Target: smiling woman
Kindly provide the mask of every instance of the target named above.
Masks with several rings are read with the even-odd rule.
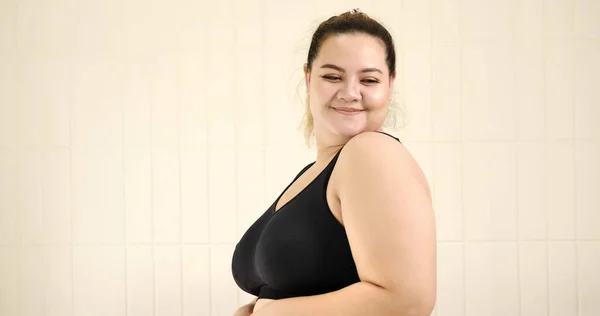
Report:
[[[435,225],[428,184],[420,167],[397,138],[382,131],[382,126],[387,115],[396,74],[394,45],[390,34],[380,23],[356,10],[325,20],[314,33],[304,69],[307,91],[307,139],[314,135],[317,146],[317,159],[304,167],[260,218],[255,221],[242,237],[236,246],[232,262],[233,277],[240,288],[258,298],[238,310],[235,316],[302,315],[429,315],[434,307],[436,288],[436,248]]]

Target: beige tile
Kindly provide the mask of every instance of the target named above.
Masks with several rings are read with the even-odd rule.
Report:
[[[545,90],[545,103],[546,135],[547,139],[572,139],[574,128],[573,79],[573,41],[564,39],[566,40],[549,40],[544,43],[545,51],[544,50],[545,62],[544,66],[545,76],[544,80]]]
[[[533,40],[535,41],[542,38],[543,30],[543,8],[544,0],[522,0],[514,2],[515,18],[515,25],[514,29],[517,42],[529,41]]]
[[[181,315],[182,311],[182,267],[181,246],[157,246],[154,248],[155,290],[155,315],[159,316],[176,315]]]
[[[180,196],[180,166],[179,149],[176,147],[154,147],[152,150],[152,203],[153,225],[153,232],[154,242],[159,243],[179,243],[181,240],[181,219]]]
[[[429,1],[406,0],[402,2],[402,14],[403,12],[402,20],[404,21],[403,34],[403,39],[404,43],[411,42],[420,42],[427,43],[430,37],[432,29],[431,5]]]
[[[14,150],[10,149],[0,148],[0,245],[15,246],[19,243],[20,235],[18,225],[18,218],[16,193],[17,189],[15,185],[18,173],[16,169],[18,156]]]
[[[465,248],[465,289],[466,311],[465,315],[492,315],[494,304],[494,283],[492,264],[492,245],[489,243],[481,243],[466,243]]]
[[[23,246],[20,251],[20,279],[19,283],[20,309],[20,315],[27,316],[35,316],[45,314],[45,303],[46,299],[45,294],[45,279],[47,275],[47,263],[45,259],[45,252],[43,247],[39,246]]]
[[[124,1],[112,0],[100,3],[68,2],[72,9],[77,14],[72,14],[74,20],[73,31],[75,36],[73,46],[78,52],[85,53],[123,54],[127,46],[127,32],[124,33],[126,17],[126,8]],[[170,25],[166,22],[165,25]]]
[[[186,147],[191,147],[206,146],[208,141],[208,107],[213,105],[208,105],[205,100],[206,90],[210,89],[212,84],[211,79],[206,73],[206,65],[204,53],[200,52],[189,52],[183,53],[179,56],[180,78],[180,82],[178,87],[179,95],[179,129],[181,146]],[[194,38],[193,40],[184,42],[191,45],[203,39]],[[185,5],[191,5],[196,2],[190,1]],[[249,106],[245,102],[243,106]],[[256,72],[252,75],[256,76]]]
[[[71,166],[71,178],[73,243],[81,243],[120,244],[124,242],[124,221],[123,178],[122,153],[120,148],[103,148],[81,147],[72,149]]]
[[[179,50],[184,54],[195,54],[199,62],[204,62],[203,54],[207,41],[206,28],[205,28],[207,16],[210,16],[211,12],[203,2],[191,1],[181,1],[180,5],[174,6],[164,3],[160,4],[168,10],[172,10],[172,16],[178,20],[174,24],[178,37],[173,39],[177,41],[176,46],[162,48],[165,49]],[[137,1],[143,4],[144,0],[138,0],[131,3],[134,7]],[[162,7],[158,6],[157,14],[161,12]],[[143,28],[140,33],[144,34]],[[165,31],[165,35],[169,35]],[[144,15],[139,16],[144,18]],[[160,24],[155,26],[160,27]]]
[[[462,150],[462,188],[463,192],[462,196],[463,212],[463,227],[466,240],[490,240],[492,224],[491,219],[491,202],[489,170],[488,162],[490,149],[493,144],[487,143],[464,143]]]
[[[181,149],[181,205],[182,237],[184,243],[209,243],[208,185],[208,172],[207,152],[205,148],[199,147],[186,147]]]
[[[449,1],[441,0],[433,0],[431,3],[431,34],[433,42],[451,42],[458,43],[459,39],[459,5],[460,1],[458,0]]]
[[[429,42],[422,43],[421,41],[408,42],[404,48],[404,91],[403,100],[409,119],[407,126],[402,131],[403,139],[409,139],[412,141],[431,141],[433,137],[431,107],[431,51]]]
[[[45,315],[50,316],[69,316],[73,315],[73,308],[74,304],[73,299],[74,295],[73,288],[73,264],[72,247],[67,245],[65,246],[47,246],[45,249],[45,256],[47,264],[47,272],[44,285],[45,295]]]
[[[236,2],[232,13],[236,26],[234,31],[236,40],[234,55],[235,71],[234,85],[235,85],[233,118],[235,119],[237,146],[257,146],[264,143],[264,127],[265,121],[264,94],[268,93],[268,87],[270,80],[262,75],[264,64],[269,62],[268,57],[263,55],[264,47],[256,44],[263,42],[264,38],[263,29],[264,21],[262,17],[261,5],[258,0],[250,1]],[[290,89],[290,93],[300,93],[301,84],[296,91]],[[293,103],[294,107],[301,107],[299,100]],[[300,96],[305,98],[305,93]],[[298,68],[302,68],[299,63]]]
[[[433,128],[433,136],[436,141],[457,141],[461,140],[461,128],[462,123],[461,110],[461,73],[460,50],[458,43],[454,42],[450,43],[433,43],[432,52],[431,68],[432,72],[431,83],[431,113]]]
[[[544,35],[546,38],[559,39],[568,38],[572,36],[573,28],[573,11],[574,1],[564,0],[545,0],[542,7],[543,11],[543,21]]]
[[[19,41],[18,45],[20,50],[29,52],[57,54],[69,52],[73,49],[76,31],[75,24],[77,17],[76,12],[68,1],[58,1],[51,4],[43,1],[31,0],[19,2],[15,17],[18,22],[16,26],[16,35]]]
[[[600,130],[596,123],[597,118],[600,117],[600,91],[597,84],[600,80],[600,62],[597,56],[600,56],[600,41],[596,40],[576,40],[574,50],[574,80],[573,84],[574,98],[574,137],[582,139],[600,138]]]
[[[126,229],[126,239],[128,243],[151,243],[153,239],[152,180],[152,156],[151,149],[147,147],[124,147],[124,194]]]
[[[92,55],[80,55],[73,59],[74,74],[72,90],[73,96],[71,128],[72,145],[81,146],[99,145],[104,146],[121,146],[123,139],[123,89],[126,71],[123,65],[123,58]]]
[[[516,240],[517,224],[516,175],[515,148],[511,143],[470,143],[464,145],[463,162],[463,196],[465,235],[468,240]]]
[[[548,225],[548,202],[547,198],[548,190],[548,178],[552,176],[547,173],[544,161],[547,159],[546,145],[545,142],[529,142],[516,144],[517,174],[518,220],[519,225],[518,230],[519,240],[545,240],[548,235],[547,231]]]
[[[126,61],[123,94],[124,103],[122,108],[123,116],[123,142],[124,146],[136,146],[147,147],[151,146],[152,108],[154,100],[153,93],[154,66],[153,68],[154,59],[147,54],[141,55],[127,56],[125,60]]]
[[[0,4],[0,21],[2,21],[0,24],[0,36],[3,40],[0,45],[0,56],[2,53],[15,52],[17,49],[18,44],[17,39],[18,17],[17,12],[18,5],[17,1],[5,1]]]
[[[440,243],[438,246],[438,281],[436,305],[437,315],[440,316],[465,315],[465,293],[464,262],[464,256],[463,245],[460,243]]]
[[[326,2],[314,2],[313,1],[317,17],[315,20],[320,22],[325,20],[331,17],[331,16],[340,14],[353,8],[353,3],[351,6],[348,1],[342,0],[333,0]],[[313,27],[316,29],[317,24]],[[375,5],[376,3],[370,4]]]
[[[177,5],[167,5],[167,2],[155,1],[150,2],[138,0],[131,0],[123,3],[124,15],[124,26],[118,27],[127,31],[124,37],[126,41],[122,46],[126,49],[128,53],[138,55],[173,53],[179,49],[180,42],[180,37],[173,34],[181,34],[183,20],[179,13],[187,9],[194,10],[193,2]],[[198,15],[195,18],[199,21],[203,21],[202,16]]]
[[[43,242],[47,244],[70,244],[72,240],[71,193],[70,170],[70,156],[68,148],[52,148],[43,151],[40,157],[42,165],[41,171],[43,221],[44,231]]]
[[[470,43],[487,41],[491,38],[502,41],[512,39],[512,25],[514,17],[514,5],[512,1],[480,1],[468,0],[459,2],[460,29],[462,41]]]
[[[548,263],[547,242],[537,242],[521,241],[519,245],[519,258],[520,298],[520,315],[540,316],[544,316],[548,315]]]
[[[246,149],[238,151],[237,160],[237,200],[238,202],[237,213],[236,243],[246,231],[267,209],[265,201],[265,153],[263,149],[258,149]]]
[[[265,79],[268,86],[264,95],[265,127],[265,136],[268,144],[303,144],[303,135],[297,128],[301,121],[304,111],[304,107],[296,96],[297,87],[302,81],[303,65],[306,61],[308,48],[310,43],[311,30],[315,30],[317,25],[310,20],[315,11],[312,6],[299,2],[283,2],[270,0],[263,3],[264,10],[262,16],[265,22],[263,28],[263,40],[262,45],[266,60],[261,76]],[[347,11],[352,7],[341,6],[331,14],[337,14]],[[285,20],[285,28],[280,27]]]
[[[235,199],[236,193],[236,179],[237,175],[235,169],[236,162],[235,159],[236,155],[234,149],[210,149],[208,153],[208,203],[209,221],[210,243],[234,243],[236,234],[236,210],[237,204]]]
[[[237,303],[238,300],[237,293],[238,288],[233,279],[231,268],[231,263],[234,247],[229,245],[227,246],[211,246],[210,253],[210,279],[211,315],[227,315],[232,314],[238,308]]]
[[[483,1],[485,6],[485,13],[488,13],[486,24],[489,24],[489,34],[488,38],[493,42],[511,42],[514,36],[515,28],[516,11],[515,8],[520,0],[510,0],[506,1]]]
[[[206,74],[211,86],[205,89],[205,104],[207,111],[208,133],[208,141],[211,146],[235,146],[235,98],[232,92],[235,87],[233,76],[236,72],[235,63],[235,22],[232,12],[234,7],[231,1],[219,1],[211,4],[211,14],[206,17],[206,26],[208,30],[219,29],[219,32],[206,32],[207,42],[212,44],[205,48],[204,54],[206,69]]]
[[[126,281],[127,316],[138,316],[153,315],[155,302],[155,277],[154,270],[155,264],[153,255],[154,249],[150,246],[128,246],[126,249]]]
[[[202,246],[183,246],[182,274],[183,278],[183,316],[210,315],[211,296],[210,295],[210,265],[209,248]]]
[[[509,40],[500,40],[500,41],[488,46],[488,69],[489,73],[488,82],[489,86],[488,97],[488,116],[487,121],[488,139],[502,141],[515,139],[515,118],[517,109],[515,103],[515,46],[513,42]],[[502,8],[499,12],[495,12],[492,16],[497,16],[505,13],[506,8]],[[493,1],[490,3],[499,4],[509,4],[511,1]],[[499,28],[513,29],[500,22]]]
[[[19,278],[21,264],[20,259],[20,250],[15,246],[0,246],[0,267],[0,288],[0,315],[19,315],[20,311],[20,295],[19,291],[14,291],[20,287],[20,276]]]
[[[579,306],[580,308],[579,315],[585,316],[600,315],[600,303],[598,299],[598,293],[600,293],[600,275],[598,272],[598,266],[600,266],[600,242],[596,241],[592,242],[582,242],[577,245],[578,257],[578,284]]]
[[[525,37],[515,42],[515,51],[514,55],[515,61],[515,110],[516,139],[523,141],[544,140],[545,136],[544,97],[544,51],[542,39],[536,38]]]
[[[73,81],[73,60],[69,57],[38,53],[19,55],[18,76],[17,80],[19,85],[19,104],[20,116],[18,120],[20,127],[18,131],[20,136],[20,143],[27,146],[68,146],[70,142],[70,124],[69,111],[71,106]]]
[[[165,54],[156,57],[151,71],[151,78],[150,85],[152,98],[151,107],[151,137],[153,146],[163,146],[174,147],[179,144],[179,125],[180,107],[179,92],[180,88],[179,75],[180,77],[179,55],[175,54]]]
[[[548,257],[549,261],[549,316],[570,315],[577,315],[578,310],[577,283],[576,245],[571,242],[551,242],[549,246],[549,253]]]
[[[598,228],[600,221],[600,213],[598,212],[600,203],[600,169],[599,165],[600,159],[600,141],[589,141],[577,140],[575,143],[575,180],[574,184],[575,198],[576,231],[578,239],[595,240],[600,240],[600,232]]]
[[[598,17],[600,16],[600,2],[593,0],[584,0],[580,1],[576,1],[574,4],[573,26],[574,36],[579,37],[600,39],[600,25]]]
[[[461,170],[462,166],[461,145],[457,143],[453,144],[438,143],[434,145],[433,164],[433,169],[435,174],[434,181],[434,206],[436,217],[438,241],[462,241],[463,233],[463,224],[462,220],[463,216],[462,201],[463,192],[462,185],[462,175]]]
[[[73,250],[74,290],[74,315],[113,315],[118,316],[126,314],[126,293],[125,289],[126,285],[125,272],[125,252],[123,247],[103,246],[75,246]]]
[[[519,315],[520,294],[519,287],[519,267],[517,243],[495,243],[491,244],[492,256],[488,268],[492,270],[492,286],[491,301],[492,315]]]
[[[548,235],[550,239],[574,239],[576,234],[575,212],[574,214],[575,205],[574,178],[575,178],[573,141],[556,141],[547,143],[547,154],[546,171],[548,187],[548,207],[547,211],[548,217]]]
[[[0,52],[0,146],[5,147],[16,146],[20,140],[19,130],[20,126],[18,121],[20,113],[20,101],[19,82],[15,80],[19,74],[18,65],[18,57],[17,53]]]
[[[44,236],[44,221],[41,177],[41,159],[38,158],[41,151],[36,148],[28,148],[19,151],[17,155],[16,174],[16,180],[14,184],[16,196],[16,211],[18,215],[18,220],[21,244],[29,245],[34,244],[40,244]]]
[[[489,82],[490,72],[488,49],[484,44],[470,44],[463,46],[462,54],[462,67],[461,71],[462,77],[461,86],[462,116],[461,120],[462,124],[462,136],[464,140],[487,140],[490,136],[489,128],[490,112],[489,106],[490,90]]]

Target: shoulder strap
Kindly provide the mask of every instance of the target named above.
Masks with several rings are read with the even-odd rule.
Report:
[[[380,131],[376,131],[376,132],[387,135],[395,139],[399,142],[401,143],[401,141],[399,140],[400,139],[392,135],[385,132]]]

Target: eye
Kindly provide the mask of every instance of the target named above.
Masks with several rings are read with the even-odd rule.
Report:
[[[366,79],[362,80],[364,83],[369,84],[375,84],[379,83],[379,81],[375,79]]]
[[[320,76],[323,78],[330,81],[336,81],[341,80],[341,78],[337,76],[327,75],[322,75],[324,76]]]

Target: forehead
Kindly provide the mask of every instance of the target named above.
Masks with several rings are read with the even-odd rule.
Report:
[[[332,63],[340,66],[344,68],[351,68],[374,67],[372,66],[382,67],[386,65],[386,53],[384,43],[379,39],[367,34],[358,33],[356,34],[346,34],[329,36],[323,43],[320,48],[318,55],[314,62],[317,64],[323,64]]]

